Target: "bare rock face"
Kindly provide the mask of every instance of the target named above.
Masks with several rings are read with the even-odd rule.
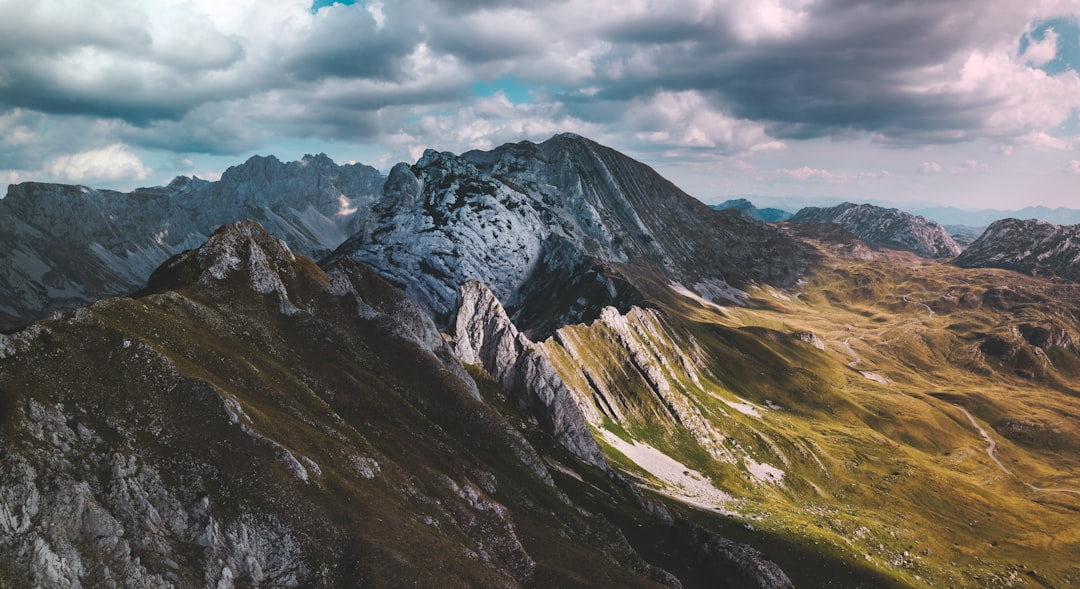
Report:
[[[7,330],[60,309],[72,308],[104,297],[125,294],[141,287],[153,270],[173,254],[200,246],[217,227],[247,218],[257,219],[270,233],[288,241],[301,255],[320,257],[327,254],[359,229],[365,213],[380,193],[384,179],[376,169],[360,165],[337,165],[323,154],[284,164],[273,157],[253,157],[243,164],[229,168],[217,183],[181,176],[165,187],[143,188],[127,193],[58,184],[27,183],[10,186],[6,197],[0,200],[0,318],[0,330]]]
[[[524,142],[458,155],[430,150],[413,166],[397,165],[362,231],[342,245],[329,260],[350,257],[368,264],[407,291],[446,325],[454,310],[459,286],[471,279],[481,280],[503,303],[517,326],[532,338],[546,337],[563,325],[595,320],[601,309],[609,305],[624,311],[641,300],[647,284],[681,282],[705,297],[725,300],[741,286],[759,282],[781,285],[792,284],[815,260],[813,249],[767,225],[733,212],[713,210],[686,194],[643,164],[580,136],[565,133],[539,144]]]
[[[1080,225],[1056,225],[1037,220],[1004,219],[995,222],[954,261],[958,266],[969,268],[984,267],[1008,269],[1035,276],[1058,278],[1072,282],[1080,282]]]
[[[516,329],[496,297],[479,281],[470,281],[461,287],[458,309],[452,325],[456,354],[463,363],[483,366],[528,414],[535,416],[562,444],[580,457],[598,466],[606,466],[599,447],[591,436],[585,419],[573,394],[558,375],[541,349]]]
[[[789,222],[793,224],[818,223],[836,223],[872,247],[896,249],[912,252],[920,256],[930,258],[953,258],[962,250],[940,224],[925,218],[898,210],[863,204],[845,203],[831,208],[809,207],[800,210]]]

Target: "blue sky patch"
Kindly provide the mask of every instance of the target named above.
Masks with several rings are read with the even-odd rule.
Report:
[[[336,3],[344,5],[351,5],[355,3],[355,0],[314,0],[311,9],[312,13],[316,13],[319,9],[330,6]]]
[[[511,102],[515,104],[535,102],[535,98],[530,91],[536,88],[519,83],[514,77],[504,77],[489,81],[480,81],[474,82],[471,89],[474,96],[483,97],[494,95],[497,91],[501,90]]]
[[[1056,75],[1069,70],[1080,71],[1080,27],[1075,19],[1055,18],[1042,23],[1033,29],[1031,33],[1024,35],[1021,39],[1019,48],[1021,56],[1033,41],[1037,42],[1045,39],[1046,32],[1051,29],[1058,35],[1057,48],[1057,56],[1039,68],[1051,75]]]

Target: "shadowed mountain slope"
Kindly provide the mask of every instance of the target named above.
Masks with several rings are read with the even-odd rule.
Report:
[[[729,542],[649,502],[604,466],[581,462],[504,401],[505,393],[482,373],[468,374],[421,309],[368,268],[346,259],[325,272],[250,221],[219,229],[202,247],[171,257],[136,298],[110,299],[42,321],[0,340],[0,586],[352,587],[361,586],[516,587],[527,586],[691,587],[703,576],[752,587],[790,587],[784,574],[752,549]],[[644,561],[620,528],[647,530],[681,555],[664,565],[688,584]],[[646,542],[637,541],[653,559],[659,553]]]

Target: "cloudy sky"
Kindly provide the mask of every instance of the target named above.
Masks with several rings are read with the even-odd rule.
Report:
[[[396,161],[413,161],[426,146],[457,152],[574,130],[649,163],[693,195],[711,203],[738,194],[1017,208],[1031,203],[1080,208],[1080,0],[552,0],[373,0],[339,3],[305,0],[0,0],[0,184],[36,180],[121,188],[161,184],[180,174],[212,178],[255,153],[291,159],[323,151],[339,162],[360,161],[386,170]]]

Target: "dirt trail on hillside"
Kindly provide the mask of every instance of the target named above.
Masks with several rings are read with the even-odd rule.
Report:
[[[981,425],[980,426],[971,413],[964,408],[957,405],[953,405],[964,414],[988,444],[986,451],[988,455],[1001,470],[1010,477],[1017,478],[995,455],[996,446],[996,442]],[[1037,492],[1056,492],[1080,495],[1080,490],[1053,488],[1046,488],[1038,487],[1032,484],[1020,481],[1030,489]]]

